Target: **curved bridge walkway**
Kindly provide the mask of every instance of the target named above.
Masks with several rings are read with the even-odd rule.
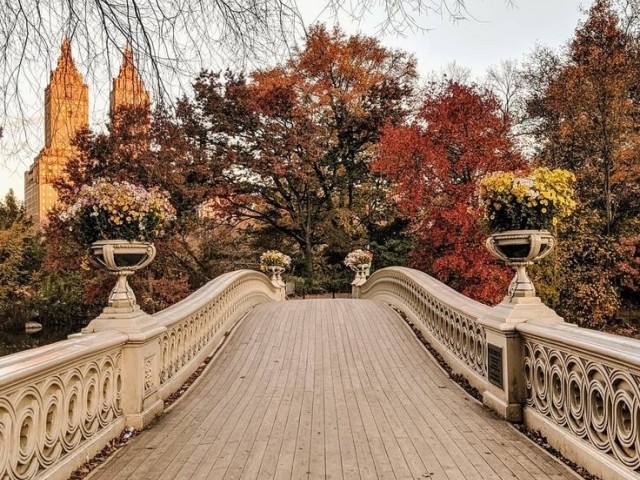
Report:
[[[188,393],[157,424],[137,437],[91,478],[96,479],[229,479],[236,478],[329,479],[388,478],[411,479],[521,479],[534,480],[575,478],[574,474],[515,431],[509,424],[494,417],[453,383],[421,346],[400,317],[388,307],[366,300],[304,300],[265,304],[252,311],[237,328],[223,350]]]

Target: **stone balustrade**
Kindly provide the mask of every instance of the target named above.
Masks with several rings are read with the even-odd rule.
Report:
[[[99,451],[103,445],[121,432],[126,425],[122,406],[123,376],[123,351],[128,336],[117,332],[102,332],[63,341],[50,345],[0,358],[0,479],[29,479],[48,475],[58,478],[67,478],[75,468]]]
[[[468,298],[424,273],[413,269],[398,267],[392,267],[375,272],[361,288],[359,294],[360,298],[379,300],[389,304],[405,313],[410,321],[420,329],[430,343],[446,360],[453,370],[464,375],[472,385],[482,391],[486,388],[487,366],[487,348],[486,327],[498,328],[499,322],[483,319],[491,311],[490,307]]]
[[[500,305],[490,307],[469,299],[422,272],[405,268],[391,267],[375,272],[366,284],[354,289],[354,297],[382,301],[403,312],[456,373],[462,374],[482,395],[484,404],[509,420],[522,422],[529,428],[545,435],[551,445],[568,458],[604,479],[640,479],[640,341],[587,329],[564,323],[561,318],[540,303],[539,299],[505,299]],[[490,355],[491,350],[499,353],[498,357]]]
[[[274,286],[265,275],[251,270],[242,270],[219,276],[182,301],[152,316],[136,311],[130,312],[130,322],[126,313],[117,312],[110,330],[108,317],[102,316],[80,334],[72,335],[68,340],[0,358],[0,478],[10,480],[45,479],[66,479],[78,467],[94,455],[128,426],[141,429],[164,409],[164,400],[177,391],[188,377],[192,375],[205,358],[214,352],[237,322],[252,308],[260,303],[284,300],[284,289]]]
[[[640,341],[565,324],[545,325],[531,321],[517,325],[516,329],[523,339],[524,350],[523,371],[525,382],[525,396],[524,419],[526,425],[541,432],[568,457],[574,459],[593,473],[604,478],[639,478],[640,472]]]

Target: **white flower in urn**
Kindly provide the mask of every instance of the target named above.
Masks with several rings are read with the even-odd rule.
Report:
[[[344,260],[344,264],[348,267],[355,270],[356,269],[363,265],[370,265],[373,257],[373,255],[370,251],[358,249],[349,253]]]
[[[352,284],[358,286],[364,284],[369,273],[373,257],[373,253],[367,250],[358,249],[349,253],[344,260],[344,264],[356,273],[356,276]]]
[[[281,275],[291,264],[291,258],[281,252],[274,250],[268,250],[261,255],[260,260],[260,268],[263,272],[267,272],[271,273],[271,280],[274,285],[280,287],[284,286]]]

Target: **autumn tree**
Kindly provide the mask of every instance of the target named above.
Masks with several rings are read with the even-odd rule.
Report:
[[[132,108],[119,110],[103,134],[87,130],[80,132],[75,140],[77,155],[68,162],[65,176],[55,183],[62,206],[72,204],[79,187],[98,178],[104,178],[114,181],[127,181],[149,188],[154,186],[166,190],[177,213],[177,220],[165,237],[155,242],[158,253],[155,261],[131,280],[142,306],[151,312],[174,303],[212,278],[232,268],[226,261],[220,247],[227,247],[236,238],[230,234],[232,227],[214,218],[202,218],[201,207],[213,196],[211,164],[196,151],[187,140],[182,129],[166,111],[160,108],[151,115],[147,109]],[[112,286],[112,278],[87,264],[86,245],[79,245],[60,223],[57,210],[50,215],[46,235],[50,248],[45,263],[47,270],[82,274],[85,284],[85,300],[88,306],[103,307],[105,295]],[[227,249],[241,254],[242,248],[233,246]]]
[[[18,203],[12,189],[0,203],[0,328],[22,327],[24,325],[16,325],[24,322],[29,319],[28,305],[36,290],[33,281],[42,261],[43,249],[40,239],[30,222],[25,216],[23,207]]]
[[[249,220],[263,230],[292,243],[302,252],[307,276],[313,277],[314,261],[320,250],[336,250],[342,253],[365,240],[369,226],[381,220],[390,213],[384,206],[384,182],[369,172],[373,149],[385,124],[397,124],[405,118],[416,77],[414,60],[408,54],[383,47],[377,39],[361,36],[347,36],[337,28],[331,31],[317,25],[309,33],[305,46],[283,65],[270,69],[254,71],[249,77],[229,72],[224,75],[208,72],[202,73],[195,85],[195,99],[182,101],[178,111],[180,120],[191,141],[210,162],[217,174],[213,179],[218,197],[225,199],[229,215]]]
[[[609,0],[597,0],[588,12],[586,20],[578,27],[565,54],[539,50],[528,69],[529,96],[527,109],[539,149],[535,160],[547,166],[567,168],[576,173],[580,210],[561,233],[565,239],[558,252],[557,268],[563,270],[558,277],[565,280],[557,285],[559,300],[558,307],[567,317],[594,326],[612,318],[618,307],[621,295],[629,298],[638,291],[637,270],[640,245],[640,139],[636,122],[640,115],[640,92],[637,81],[640,70],[638,41],[622,24]]]
[[[474,85],[470,86],[449,82],[432,85],[412,123],[386,127],[379,146],[375,168],[393,182],[391,197],[410,223],[410,231],[415,236],[412,257],[413,266],[428,272],[464,294],[485,302],[497,302],[504,294],[511,272],[494,262],[483,246],[485,236],[480,225],[480,210],[475,194],[478,181],[487,173],[500,170],[510,170],[524,166],[522,160],[515,151],[509,137],[509,123],[505,121],[498,101],[491,93]]]

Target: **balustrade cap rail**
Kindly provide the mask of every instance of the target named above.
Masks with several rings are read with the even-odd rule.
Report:
[[[539,324],[534,321],[523,323],[516,325],[516,330],[525,336],[530,336],[556,346],[561,349],[570,350],[579,350],[594,356],[611,361],[612,360],[626,364],[630,364],[636,367],[640,367],[640,340],[602,332],[569,324],[550,325],[546,324]]]
[[[151,316],[161,325],[170,325],[180,321],[190,314],[195,312],[208,304],[217,296],[224,293],[226,289],[236,281],[244,279],[248,280],[253,278],[255,280],[261,281],[270,289],[275,293],[276,289],[265,275],[259,272],[252,270],[244,269],[223,274],[213,279],[193,293],[179,302]]]
[[[19,382],[27,381],[32,377],[57,368],[64,365],[126,343],[128,335],[113,331],[104,331],[86,335],[82,335],[48,345],[8,355],[0,358],[0,389],[9,385]]]
[[[474,318],[480,325],[496,326],[503,322],[486,317],[491,314],[492,307],[467,297],[448,286],[425,273],[420,271],[405,267],[387,267],[373,273],[367,282],[362,288],[363,292],[367,292],[377,281],[381,281],[390,275],[396,274],[402,276],[444,304],[467,317]]]

